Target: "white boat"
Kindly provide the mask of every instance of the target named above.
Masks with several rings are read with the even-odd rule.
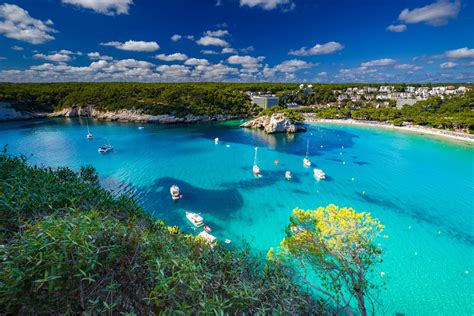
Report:
[[[292,179],[292,175],[290,171],[286,171],[285,173],[285,177],[287,180],[291,180]]]
[[[210,245],[211,247],[215,245],[216,241],[216,237],[212,235],[205,231],[203,231],[197,235],[202,238],[206,241],[206,243]]]
[[[324,174],[323,170],[315,168],[314,171],[314,176],[319,180],[324,180],[326,177],[325,172]]]
[[[194,226],[199,227],[203,226],[203,219],[199,214],[190,212],[186,212],[186,216],[187,218]]]
[[[180,190],[178,186],[176,185],[172,185],[170,188],[170,193],[173,200],[177,200],[181,198],[183,196],[180,194]]]
[[[93,137],[93,135],[89,132],[86,137],[88,138],[86,139],[92,139]]]
[[[138,128],[139,130],[143,130],[145,128],[143,126],[139,126]]]
[[[107,153],[113,150],[113,147],[109,144],[105,144],[100,147],[99,146],[98,152],[101,153]]]
[[[308,159],[309,147],[309,138],[307,141],[306,155],[304,159],[303,158],[303,163],[305,167],[309,167],[311,166],[311,162],[309,158]]]
[[[93,135],[90,131],[88,123],[88,119],[86,117],[87,131],[87,139],[92,139],[93,137]]]
[[[219,142],[219,138],[216,137],[214,140],[214,144],[215,142],[216,146]]]
[[[254,160],[253,169],[252,169],[255,176],[261,176],[260,168],[258,167],[257,162],[257,157],[258,147],[255,147],[255,151]]]

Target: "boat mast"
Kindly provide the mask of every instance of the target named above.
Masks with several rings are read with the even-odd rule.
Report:
[[[258,147],[255,147],[254,163],[254,166],[258,165],[257,164],[257,155]]]
[[[307,143],[306,154],[306,158],[308,158],[309,148],[309,139],[307,139]]]

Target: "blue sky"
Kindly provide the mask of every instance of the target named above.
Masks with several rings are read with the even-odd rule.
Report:
[[[393,1],[389,0],[178,0],[12,0],[0,3],[0,81],[239,81],[338,82],[474,82],[474,2],[470,0]]]

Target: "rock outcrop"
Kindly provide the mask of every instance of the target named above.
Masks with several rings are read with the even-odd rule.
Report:
[[[90,110],[90,108],[82,108],[68,108],[49,114],[48,117],[66,117],[89,116],[98,119],[112,121],[128,121],[133,122],[156,123],[164,124],[185,123],[207,122],[214,121],[220,121],[243,118],[243,115],[228,115],[224,114],[212,115],[195,115],[189,114],[183,117],[177,117],[169,114],[155,115],[146,114],[139,110],[131,110],[107,111],[99,111],[94,109]]]
[[[267,134],[280,133],[291,133],[302,132],[306,131],[306,129],[301,122],[296,122],[292,120],[288,119],[284,113],[276,113],[269,116],[262,116],[244,123],[240,125],[240,127],[258,129],[263,129]]]
[[[11,106],[8,102],[0,102],[0,121],[6,121],[23,120],[35,118],[41,116],[28,113],[17,111],[13,108]]]

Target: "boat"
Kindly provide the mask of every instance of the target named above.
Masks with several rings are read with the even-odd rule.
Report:
[[[105,144],[101,146],[100,146],[98,150],[99,153],[107,153],[113,150],[113,147],[109,144]]]
[[[86,117],[87,131],[87,139],[92,139],[93,137],[93,135],[90,131],[88,123],[88,119]]]
[[[323,170],[315,168],[314,171],[314,176],[319,180],[324,180],[326,177],[325,172],[324,174]]]
[[[231,242],[231,240],[227,239],[225,239],[225,243],[228,244],[232,243]]]
[[[139,130],[143,130],[144,128],[144,126],[139,126],[138,128]]]
[[[172,185],[170,188],[170,193],[173,200],[177,200],[181,198],[183,196],[180,194],[180,190],[178,186],[176,185]]]
[[[186,216],[187,218],[194,226],[199,227],[203,226],[203,219],[199,214],[191,212],[186,212]]]
[[[207,232],[208,232],[208,233],[212,231],[212,229],[208,226],[204,225],[203,229]]]
[[[304,159],[303,158],[303,163],[305,167],[309,167],[311,166],[311,162],[309,158],[308,159],[309,147],[309,138],[307,141],[306,155]]]
[[[215,142],[216,146],[219,142],[219,138],[216,137],[214,140],[214,144]]]
[[[215,245],[216,241],[216,237],[212,235],[205,231],[203,231],[197,235],[202,238],[206,241],[207,245],[208,243],[212,248]]]
[[[285,173],[285,177],[287,180],[291,180],[292,179],[292,175],[290,171],[286,171]]]
[[[255,147],[255,151],[254,160],[253,169],[252,169],[255,176],[256,176],[260,177],[261,175],[260,169],[257,164],[257,157],[258,147]]]

